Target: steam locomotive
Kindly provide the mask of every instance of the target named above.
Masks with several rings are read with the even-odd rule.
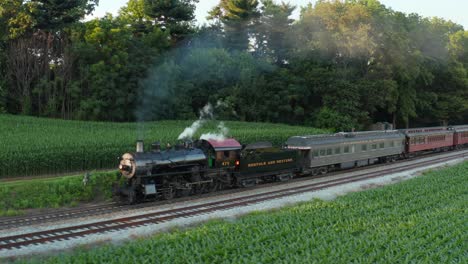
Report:
[[[137,148],[135,153],[125,153],[120,160],[119,170],[126,181],[117,191],[118,196],[130,203],[135,203],[142,200],[158,198],[169,199],[234,187],[246,187],[255,185],[261,182],[278,180],[283,181],[291,179],[301,169],[298,165],[299,158],[297,150],[292,150],[276,148],[267,142],[262,142],[244,146],[234,139],[230,138],[221,141],[212,139],[193,142],[185,142],[162,151],[159,143],[153,143],[150,151],[144,152],[143,141],[137,141]]]
[[[286,181],[296,176],[325,174],[330,171],[369,165],[376,163],[391,162],[426,152],[445,151],[468,146],[468,125],[464,126],[417,128],[412,129],[356,132],[290,137],[282,148],[273,147],[271,143],[261,142],[243,146],[233,138],[218,140],[212,139],[187,142],[162,150],[158,142],[152,144],[150,151],[145,152],[143,142],[137,141],[136,152],[123,154],[119,166],[120,173],[125,182],[117,187],[115,196],[131,204],[150,199],[169,199],[236,187],[249,187],[263,182]]]

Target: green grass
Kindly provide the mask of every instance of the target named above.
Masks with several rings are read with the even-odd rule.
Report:
[[[83,175],[62,177],[58,178],[17,181],[11,182],[3,182],[0,186],[0,216],[10,216],[22,214],[25,209],[48,208],[56,208],[66,206],[74,206],[81,202],[102,201],[110,199],[112,194],[112,185],[116,180],[117,172],[111,172],[107,173],[95,173],[91,174],[90,179],[87,185],[83,185]]]
[[[234,222],[213,221],[201,226],[185,230],[177,230],[122,244],[87,248],[82,247],[71,253],[63,253],[52,257],[29,259],[23,263],[466,263],[468,256],[467,242],[468,238],[468,162],[440,171],[434,171],[415,179],[378,189],[349,194],[332,201],[317,200],[270,212],[258,212],[245,216]]]
[[[0,115],[0,158],[2,166],[0,166],[0,178],[20,176],[27,176],[73,172],[95,169],[104,169],[115,168],[118,163],[117,159],[122,153],[134,150],[136,138],[143,135],[147,148],[154,141],[175,143],[178,135],[193,121],[166,121],[143,123],[123,123],[70,121],[20,116]],[[278,145],[282,144],[289,136],[296,135],[322,133],[326,131],[305,127],[292,126],[277,124],[235,122],[225,122],[230,131],[229,134],[244,143],[249,143],[261,140],[266,140]],[[209,123],[196,134],[197,138],[201,133],[215,131],[217,123],[213,121]]]

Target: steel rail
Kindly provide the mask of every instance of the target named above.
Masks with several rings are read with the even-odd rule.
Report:
[[[430,164],[439,163],[467,156],[466,152],[461,154],[445,157],[440,157],[435,160],[422,161],[418,163],[405,165],[398,167],[377,171],[364,173],[343,178],[326,180],[326,181],[314,183],[272,191],[223,200],[161,211],[97,222],[42,231],[4,237],[0,237],[0,250],[16,248],[36,244],[40,244],[79,237],[111,231],[119,230],[151,224],[156,224],[179,218],[188,217],[210,213],[217,211],[224,210],[251,205],[266,201],[323,189],[345,184],[379,177],[385,174],[401,172]]]
[[[25,216],[9,217],[0,218],[0,230],[10,229],[8,228],[51,222],[68,219],[100,215],[127,210],[132,210],[164,205],[171,203],[182,201],[186,201],[218,195],[240,193],[256,189],[267,188],[273,186],[279,186],[285,183],[298,182],[311,180],[315,180],[328,177],[339,176],[343,174],[352,173],[371,168],[384,169],[387,164],[377,164],[373,166],[366,166],[347,170],[332,172],[324,175],[311,177],[301,177],[285,182],[274,182],[249,188],[231,189],[222,190],[214,193],[209,193],[165,201],[148,202],[130,206],[117,203],[112,203],[88,206],[78,208],[54,210],[47,212]],[[441,153],[437,153],[428,156],[424,156],[424,158],[437,158]],[[455,152],[445,157],[451,157],[464,154]],[[403,163],[409,161],[407,159],[393,164]]]

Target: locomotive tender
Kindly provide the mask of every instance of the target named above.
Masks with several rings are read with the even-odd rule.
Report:
[[[325,174],[331,171],[369,165],[376,163],[391,162],[430,151],[445,151],[468,146],[468,125],[462,126],[418,128],[397,130],[354,132],[290,137],[283,148],[276,148],[266,141],[243,146],[234,139],[216,140],[212,139],[189,142],[162,151],[159,143],[153,143],[151,151],[144,152],[143,141],[137,141],[137,149],[135,153],[125,153],[120,160],[119,169],[126,182],[116,190],[117,196],[132,204],[146,199],[168,199],[236,187],[249,187],[263,182],[286,181],[296,176]]]

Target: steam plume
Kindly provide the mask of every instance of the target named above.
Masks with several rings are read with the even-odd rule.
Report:
[[[225,126],[224,122],[220,122],[217,127],[218,131],[217,133],[206,133],[201,135],[200,139],[205,140],[211,139],[214,140],[220,141],[226,139],[227,134],[229,133],[229,129]]]
[[[194,134],[195,134],[198,129],[203,126],[204,123],[208,120],[213,118],[213,106],[209,103],[203,107],[200,111],[199,119],[193,122],[191,126],[185,128],[183,132],[178,136],[178,140],[187,139],[192,139]]]

